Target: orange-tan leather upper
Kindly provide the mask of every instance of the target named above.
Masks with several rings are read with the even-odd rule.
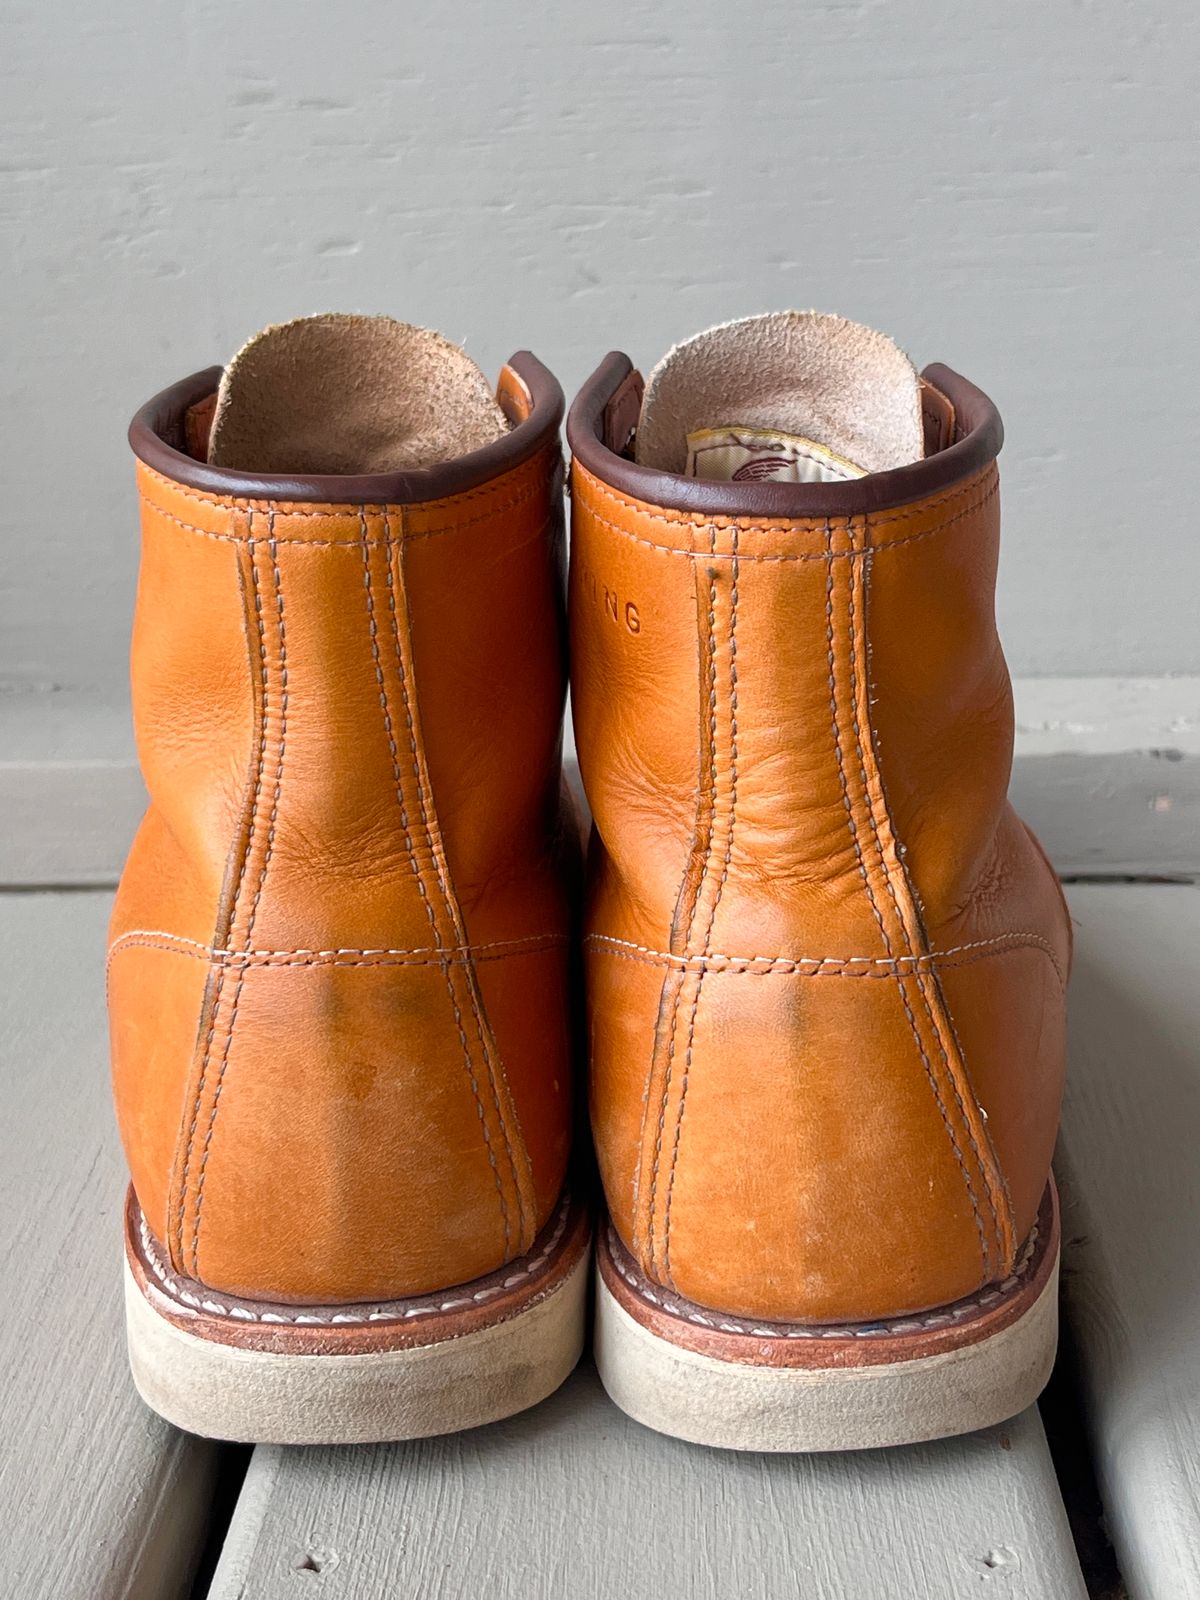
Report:
[[[469,1280],[526,1251],[556,1203],[567,1163],[570,1089],[566,974],[570,928],[564,869],[571,827],[559,783],[565,660],[562,617],[561,391],[542,366],[525,354],[504,369],[499,396],[515,426],[502,442],[441,468],[355,480],[249,480],[194,460],[220,372],[201,373],[151,402],[133,423],[144,539],[133,648],[134,717],[150,803],[120,884],[109,963],[113,1072],[120,1125],[140,1205],[176,1269],[233,1294],[302,1302],[393,1298]]]
[[[641,389],[626,357],[609,356],[571,409],[573,536],[570,587],[573,713],[584,784],[594,818],[585,937],[593,1128],[611,1219],[647,1275],[703,1305],[767,1319],[874,1319],[945,1304],[1005,1277],[1032,1225],[1047,1181],[1062,1088],[1069,928],[1056,875],[1006,800],[1014,734],[1010,682],[994,624],[1000,425],[990,401],[944,367],[924,374],[935,453],[912,466],[841,484],[709,484],[639,467],[623,457]]]

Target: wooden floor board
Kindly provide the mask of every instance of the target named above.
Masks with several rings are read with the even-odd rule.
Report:
[[[1200,917],[1200,886],[1076,885],[1069,893],[1077,930],[1071,992],[1070,1072],[1057,1167],[1064,1200],[1064,1300],[1080,1356],[1080,1375],[1107,1525],[1132,1600],[1200,1600]]]
[[[1200,678],[1088,678],[1017,679],[1014,684],[1017,718],[1012,794],[1020,814],[1033,826],[1060,872],[1150,873],[1165,876],[1195,872],[1200,824]],[[9,825],[0,830],[0,886],[114,884],[146,799],[135,757],[128,707],[76,692],[0,695],[0,813]],[[567,754],[575,749],[568,721]]]
[[[1015,1600],[1082,1600],[1084,1590],[1036,1410],[978,1436],[910,1449],[825,1457],[743,1455],[706,1449],[657,1436],[626,1418],[609,1403],[588,1364],[555,1397],[520,1418],[456,1437],[374,1449],[257,1449],[212,1590],[212,1600],[286,1600],[302,1595],[358,1600],[385,1595],[437,1600],[742,1600],[953,1600],[976,1594]]]
[[[714,1453],[656,1437],[616,1413],[587,1367],[556,1398],[521,1419],[462,1437],[373,1450],[256,1451],[213,1583],[213,1600],[274,1600],[292,1596],[579,1597],[806,1595],[814,1600],[893,1600],[992,1593],[1021,1600],[1081,1600],[1083,1588],[1036,1412],[968,1440],[855,1457],[773,1458]],[[2,1588],[23,1596],[158,1597],[183,1592],[209,1503],[213,1452],[156,1421],[135,1398],[124,1366],[117,1263],[123,1166],[109,1111],[101,968],[107,893],[0,895],[0,958],[5,976],[0,1254],[7,1294],[0,1324],[0,1501],[6,1538]],[[1072,992],[1072,1067],[1058,1168],[1065,1198],[1067,1294],[1106,1516],[1132,1600],[1200,1600],[1200,1052],[1200,888],[1119,884],[1072,888],[1078,950]]]
[[[102,973],[109,894],[60,893],[0,895],[0,971],[3,975],[4,1025],[0,1050],[0,1282],[4,1286],[0,1322],[0,1594],[36,1600],[161,1600],[186,1592],[210,1504],[214,1451],[159,1421],[138,1400],[128,1376],[121,1305],[120,1230],[125,1173],[110,1108]]]

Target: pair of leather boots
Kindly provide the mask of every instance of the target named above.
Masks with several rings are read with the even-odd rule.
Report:
[[[593,1244],[590,1139],[572,1103],[578,1056],[586,1054],[590,1130],[606,1205],[595,1225],[595,1353],[607,1391],[635,1419],[685,1439],[738,1448],[808,1451],[909,1442],[992,1424],[1034,1400],[1055,1350],[1058,1225],[1050,1165],[1062,1084],[1069,925],[1055,873],[1006,800],[1013,732],[1010,686],[993,619],[1001,424],[992,402],[945,366],[918,373],[889,339],[836,317],[786,312],[717,327],[673,349],[644,382],[624,355],[607,356],[570,411],[572,539],[565,609],[560,385],[529,353],[513,356],[494,391],[465,353],[433,333],[381,318],[323,316],[265,330],[231,362],[164,390],[132,422],[144,538],[133,645],[134,714],[150,805],[128,859],[113,917],[109,980],[115,1100],[133,1179],[126,1210],[128,1334],[135,1382],[152,1408],[196,1433],[253,1441],[330,1442],[414,1438],[484,1424],[538,1402],[565,1379],[583,1347]],[[561,770],[567,664],[591,841]]]

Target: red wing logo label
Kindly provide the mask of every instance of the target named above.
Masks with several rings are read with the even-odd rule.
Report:
[[[689,433],[686,476],[717,481],[748,483],[761,481],[814,482],[848,481],[863,475],[862,469],[819,442],[804,437],[753,427],[718,427]]]
[[[731,480],[735,482],[769,479],[788,470],[793,463],[788,457],[767,455],[762,455],[747,461],[733,472]]]

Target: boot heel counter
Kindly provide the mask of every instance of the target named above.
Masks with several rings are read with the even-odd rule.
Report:
[[[454,1016],[447,1001],[447,960],[426,952],[340,948],[332,952],[263,952],[218,972],[204,1049],[182,1122],[187,1142],[176,1162],[181,1254],[190,1275],[232,1292],[287,1299],[358,1300],[413,1294],[480,1276],[522,1252],[535,1225],[521,1190],[525,1152],[509,1106],[500,1102],[487,1019],[461,1002]]]
[[[640,502],[597,478],[576,452],[572,586],[576,728],[596,827],[588,954],[597,1139],[613,1221],[648,1277],[704,1304],[766,1318],[871,1319],[949,1302],[1006,1276],[1046,1184],[1062,1066],[1060,952],[1039,896],[1020,886],[1005,797],[1012,751],[1011,700],[992,610],[998,535],[997,475],[989,457],[943,492],[847,517],[704,517]],[[637,633],[621,623],[626,593],[639,599]]]
[[[497,1003],[499,1042],[475,964],[505,962],[527,1003],[547,984],[562,992],[566,909],[547,863],[545,794],[557,787],[561,689],[555,574],[555,453],[543,445],[508,473],[458,499],[404,507],[258,503],[183,488],[141,467],[143,550],[134,646],[135,718],[151,806],[122,881],[110,972],[117,1107],[140,1202],[176,1270],[232,1293],[297,1301],[381,1298],[446,1286],[490,1271],[526,1249],[555,1202],[565,1160],[567,1022],[548,1006],[543,1026],[507,994]],[[465,663],[509,656],[519,641],[532,681],[520,724],[472,753],[471,784],[448,769],[447,679],[461,703]],[[428,618],[446,619],[447,584],[469,637],[447,652]],[[476,768],[484,758],[504,789],[503,825],[484,805]],[[419,701],[434,683],[437,761],[427,756]],[[513,606],[487,608],[499,581],[534,607],[536,629]],[[514,702],[479,668],[498,712],[470,723],[491,730]],[[455,889],[451,860],[473,888],[470,930]],[[451,791],[451,836],[444,835],[433,796],[439,783]],[[458,532],[489,555],[466,576]],[[550,1084],[549,1105],[519,1116]],[[539,1143],[531,1158],[523,1123]]]
[[[141,847],[135,847],[117,904],[107,967],[112,1071],[118,1121],[140,1207],[175,1270],[214,1289],[260,1299],[304,1302],[394,1298],[480,1277],[523,1252],[555,1199],[565,1167],[566,1090],[567,1017],[546,1009],[543,1028],[533,1036],[501,1006],[500,1018],[518,1091],[557,1065],[565,1103],[541,1107],[552,1154],[540,1165],[532,1201],[528,1153],[470,954],[425,948],[223,949],[166,933],[151,925],[170,917],[129,919],[144,873]],[[550,935],[487,951],[489,966],[520,965],[520,983],[565,989],[562,938]]]
[[[210,945],[169,932],[174,916],[148,892],[146,839],[156,820],[149,816],[141,824],[120,881],[111,918],[105,972],[112,1086],[117,1124],[135,1192],[148,1226],[164,1244],[170,1237],[172,1175],[186,1092],[210,975]]]
[[[777,1320],[851,1320],[906,1313],[960,1298],[1006,1276],[1018,1245],[1008,1186],[992,1126],[963,1070],[963,1047],[942,986],[952,977],[971,981],[973,951],[885,964],[878,957],[794,958],[740,953],[680,963],[667,952],[631,951],[615,940],[593,939],[589,947],[594,1111],[599,1155],[613,1220],[647,1277],[700,1304]],[[995,1008],[981,1010],[994,985],[950,990],[950,997],[969,1017],[964,1036],[993,1065],[1002,1052]],[[1040,1037],[1043,965],[1057,984],[1043,950],[1022,945],[996,952],[1017,984],[1035,980],[1037,1001],[1023,1034]],[[1014,1095],[1000,1109],[1003,1155],[1030,1132]],[[634,1062],[649,1060],[666,1027],[666,1049],[638,1094]],[[1040,1167],[1039,1149],[1023,1159],[1023,1175]]]

